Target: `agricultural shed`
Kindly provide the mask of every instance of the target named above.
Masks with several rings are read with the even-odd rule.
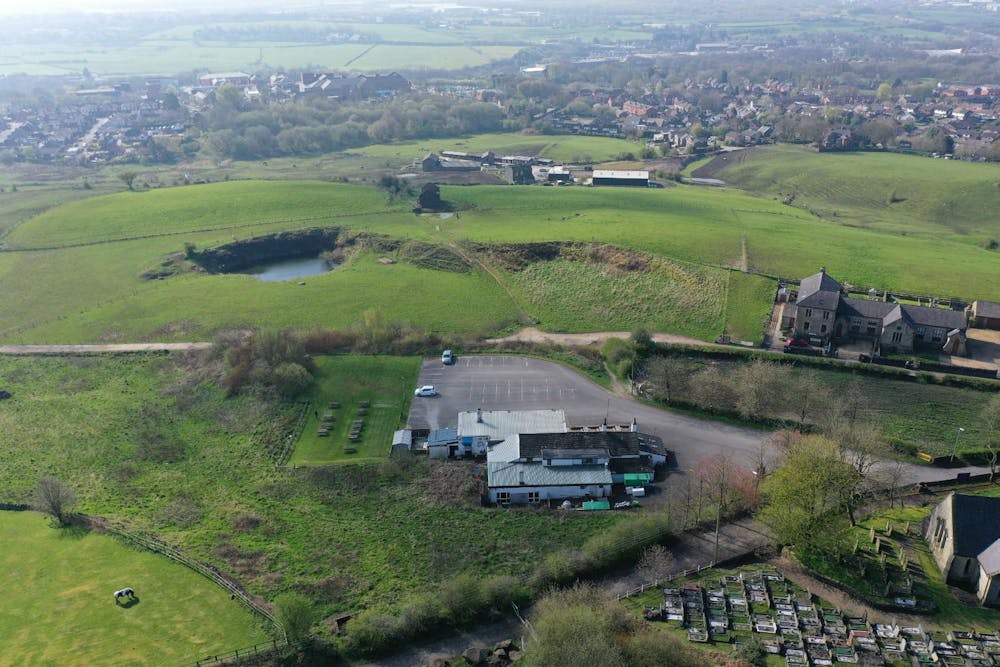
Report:
[[[978,300],[971,305],[972,326],[976,328],[1000,330],[1000,303],[990,301]]]
[[[591,183],[595,186],[614,186],[649,187],[649,172],[644,170],[606,170],[594,169]]]
[[[456,455],[458,446],[458,433],[456,429],[452,428],[433,429],[429,434],[426,442],[429,458],[434,459],[446,459]]]

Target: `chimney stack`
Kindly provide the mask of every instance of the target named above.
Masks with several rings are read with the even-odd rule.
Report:
[[[606,432],[608,429],[607,419],[605,416],[603,423],[601,427],[601,432]]]
[[[630,432],[634,432],[633,433],[637,432],[637,420],[634,416],[633,419],[632,423],[630,427]]]
[[[481,408],[477,408],[477,420],[476,418],[477,423],[483,423],[482,415],[482,411]]]

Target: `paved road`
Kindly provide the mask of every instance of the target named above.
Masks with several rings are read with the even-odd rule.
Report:
[[[490,410],[564,409],[570,426],[600,425],[606,416],[609,423],[630,423],[635,417],[640,430],[661,437],[668,449],[675,453],[677,470],[692,469],[702,460],[717,454],[727,454],[752,469],[754,454],[769,436],[769,432],[704,420],[648,406],[631,399],[616,396],[578,373],[557,363],[526,357],[496,355],[459,357],[453,366],[443,366],[438,357],[424,360],[417,383],[434,385],[441,394],[433,398],[413,398],[408,423],[413,428],[455,427],[458,412],[480,408]],[[987,467],[945,469],[905,463],[901,483],[951,479],[959,472],[988,473]]]
[[[191,343],[145,343],[74,345],[0,345],[0,355],[51,355],[108,353],[165,351],[185,351],[211,348],[212,343],[206,342],[193,342]]]

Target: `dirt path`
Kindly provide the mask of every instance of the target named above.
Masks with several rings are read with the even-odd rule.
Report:
[[[485,272],[492,277],[495,282],[504,290],[517,310],[522,323],[532,321],[530,316],[515,296],[507,283],[485,262],[475,255],[467,253],[457,242],[448,242],[448,246],[450,247],[471,265],[479,266]]]
[[[0,355],[52,355],[77,354],[124,353],[186,351],[208,349],[213,343],[205,342],[192,342],[190,343],[139,343],[117,344],[71,345],[0,345]]]
[[[507,342],[528,342],[537,343],[550,342],[568,346],[582,346],[600,344],[610,338],[629,339],[632,332],[622,331],[611,331],[584,333],[557,333],[545,332],[533,327],[526,327],[508,336],[489,339],[485,342],[493,344]],[[710,343],[686,336],[673,334],[657,333],[651,336],[654,342],[661,343],[701,345],[715,346],[714,342]]]
[[[788,579],[839,608],[848,615],[861,616],[878,619],[891,619],[893,623],[909,626],[914,626],[927,623],[928,617],[918,616],[880,610],[874,608],[840,590],[826,584],[814,578],[799,564],[786,556],[779,556],[768,561]]]

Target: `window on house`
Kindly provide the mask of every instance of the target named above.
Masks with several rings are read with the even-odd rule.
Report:
[[[820,331],[821,333],[825,333],[827,330],[827,325],[822,323]]]
[[[536,503],[540,502],[540,491],[532,491],[528,493],[528,503]]]
[[[924,327],[916,327],[915,330],[915,337],[921,340],[923,339],[925,334],[926,334],[926,328]]]
[[[850,327],[851,331],[855,331],[856,332],[860,331],[862,324],[862,320],[858,318],[853,318],[850,322]]]
[[[932,341],[937,342],[941,341],[944,333],[942,329],[932,329]]]
[[[810,325],[809,321],[805,321],[803,324],[803,331],[808,331],[810,327]]]
[[[806,317],[811,317],[812,313],[812,310],[810,309],[806,309],[805,314]]]
[[[893,343],[897,343],[901,342],[902,337],[902,333],[898,331],[892,333],[892,341]]]
[[[867,324],[866,331],[867,335],[871,336],[875,336],[878,332],[878,328],[876,322],[869,321]]]
[[[830,317],[830,312],[828,311],[824,311],[823,314],[823,318],[824,320],[828,320]]]
[[[504,505],[509,504],[510,500],[510,493],[502,491],[497,493],[497,500],[498,504]]]
[[[939,547],[943,547],[947,541],[948,537],[948,533],[947,529],[942,531],[939,540]]]
[[[584,465],[593,465],[597,463],[597,460],[594,458],[584,458],[582,461]]]

